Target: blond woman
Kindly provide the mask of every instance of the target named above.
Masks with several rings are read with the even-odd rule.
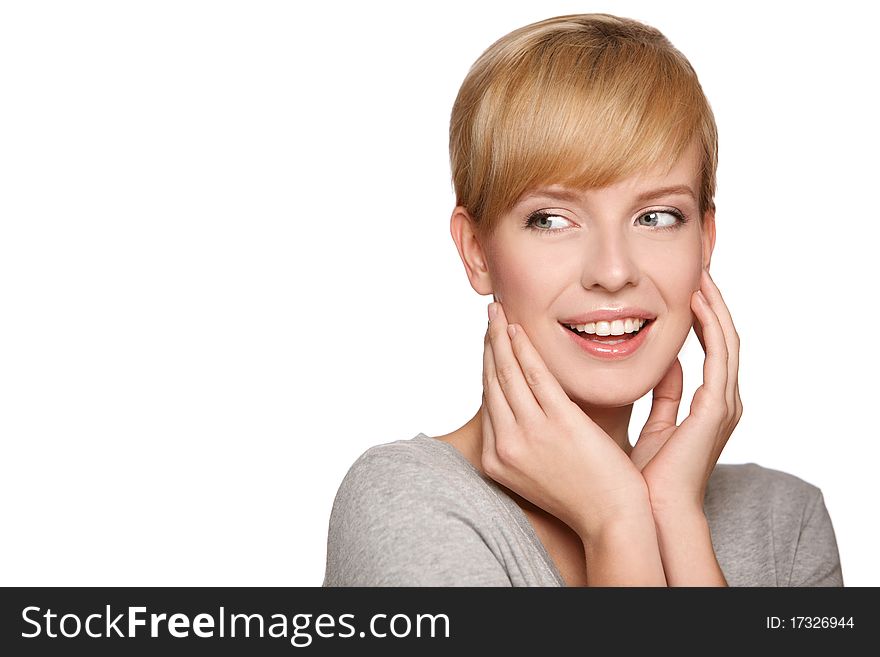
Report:
[[[339,488],[330,517],[325,585],[638,586],[843,586],[835,535],[820,489],[793,475],[754,464],[717,464],[743,412],[738,383],[739,336],[710,268],[715,241],[715,194],[718,142],[713,114],[690,62],[656,29],[634,20],[603,14],[557,16],[514,30],[491,45],[471,67],[454,103],[450,128],[450,156],[456,200],[450,230],[471,286],[480,295],[493,295],[484,347],[482,404],[472,418],[450,434],[433,437],[424,434],[371,447],[352,466]],[[705,352],[703,379],[681,424],[676,424],[682,393],[682,369],[677,355],[693,327]],[[633,445],[628,437],[633,402],[651,392],[651,412]]]

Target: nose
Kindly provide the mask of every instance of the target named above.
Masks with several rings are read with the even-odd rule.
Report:
[[[613,227],[597,225],[589,241],[590,245],[584,257],[582,284],[585,289],[600,287],[612,291],[618,290],[629,284],[635,284],[638,280],[638,267],[626,235]]]

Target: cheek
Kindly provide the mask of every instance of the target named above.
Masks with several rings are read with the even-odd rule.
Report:
[[[507,299],[509,303],[522,307],[546,307],[548,299],[553,299],[566,280],[564,271],[558,265],[553,267],[553,261],[522,252],[518,254],[514,249],[509,249],[503,255],[497,254],[491,271],[494,290],[502,303]]]
[[[692,270],[678,272],[670,277],[669,281],[665,284],[666,290],[666,296],[670,299],[670,303],[674,304],[676,308],[689,309],[691,305],[691,301],[693,293],[700,288],[700,284],[701,268],[698,266]]]
[[[700,284],[702,268],[700,259],[691,258],[683,256],[676,262],[669,260],[659,276],[654,276],[653,279],[663,299],[666,315],[666,325],[669,330],[669,337],[680,335],[682,341],[687,334],[696,318],[692,308],[693,293],[700,288]]]
[[[702,269],[701,254],[690,249],[677,253],[671,248],[663,257],[663,262],[656,263],[656,274],[653,278],[669,304],[673,310],[682,306],[689,308],[692,293],[700,288],[700,284]]]

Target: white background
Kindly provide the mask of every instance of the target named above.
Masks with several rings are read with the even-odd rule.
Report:
[[[877,561],[877,368],[878,163],[876,17],[855,1],[813,6],[803,3],[510,2],[415,3],[151,2],[8,2],[0,10],[0,434],[2,442],[0,582],[5,585],[320,585],[323,576],[328,516],[336,489],[354,458],[374,443],[452,432],[479,408],[486,302],[470,288],[448,229],[453,197],[448,160],[448,120],[453,100],[470,64],[495,40],[518,26],[560,14],[602,11],[635,18],[659,28],[694,64],[721,130],[716,244],[712,270],[742,337],[740,388],[746,411],[720,461],[754,462],[794,474],[822,488],[837,534],[846,585],[880,585]],[[702,378],[702,350],[692,333],[682,354],[686,387],[680,420]],[[649,411],[650,395],[636,404],[630,435],[637,435]]]

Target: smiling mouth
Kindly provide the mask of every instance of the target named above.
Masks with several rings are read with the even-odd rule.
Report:
[[[563,324],[563,327],[576,335],[582,339],[601,344],[609,345],[613,345],[628,341],[630,340],[646,329],[655,320],[651,319],[646,321],[639,330],[619,335],[609,335],[601,336],[579,331]]]

